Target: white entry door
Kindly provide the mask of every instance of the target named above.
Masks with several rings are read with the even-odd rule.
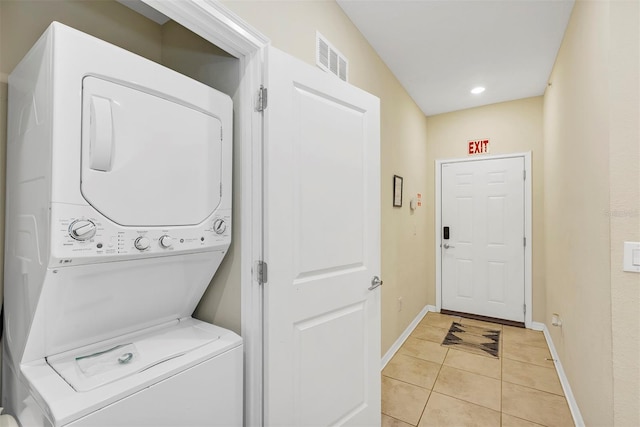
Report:
[[[373,276],[380,275],[379,99],[271,47],[268,52],[268,105],[265,111],[265,257],[268,263],[268,283],[264,285],[265,378],[264,396],[265,426],[380,425],[380,287],[371,289]]]
[[[442,309],[475,314],[520,322],[524,322],[525,284],[525,267],[524,157],[507,158],[445,163],[441,165],[441,211]]]

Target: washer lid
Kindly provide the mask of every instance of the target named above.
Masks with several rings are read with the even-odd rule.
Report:
[[[143,371],[167,361],[180,357],[196,349],[220,339],[221,335],[209,330],[201,328],[189,322],[184,322],[158,333],[153,333],[130,340],[124,340],[120,342],[111,341],[109,345],[96,345],[54,356],[47,358],[47,363],[75,390],[79,392],[91,390],[104,385]]]
[[[84,198],[102,214],[118,224],[128,226],[171,226],[199,224],[212,214],[221,201],[222,147],[222,124],[218,117],[180,100],[170,98],[162,94],[147,92],[141,88],[131,87],[91,76],[83,78],[82,111],[82,153],[81,190]]]

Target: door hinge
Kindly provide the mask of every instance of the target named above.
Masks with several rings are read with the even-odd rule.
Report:
[[[526,304],[523,304],[523,311],[526,316]]]
[[[259,284],[263,285],[263,284],[267,283],[268,279],[268,267],[266,262],[262,261],[257,261],[256,264],[256,278]]]
[[[220,197],[222,197],[223,193],[223,189],[222,182],[220,184]]]
[[[526,180],[526,170],[523,170],[523,180]]]
[[[523,245],[525,248],[527,244],[526,240],[526,237],[523,237]]]
[[[258,92],[258,96],[256,108],[256,111],[260,112],[264,111],[267,107],[268,95],[268,89],[261,85],[259,90]]]
[[[223,140],[223,129],[221,126],[220,131],[220,138],[222,142]]]

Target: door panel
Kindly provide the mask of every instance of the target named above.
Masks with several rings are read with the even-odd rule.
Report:
[[[295,325],[295,346],[299,349],[295,353],[297,357],[294,363],[300,366],[296,369],[300,374],[295,385],[296,409],[296,425],[303,425],[311,423],[317,425],[333,425],[367,403],[367,366],[361,362],[367,359],[365,337],[359,334],[365,329],[366,315],[366,307],[362,302],[352,306],[342,308],[334,312],[324,313],[316,317],[303,320]],[[343,364],[351,368],[346,371],[336,368]]]
[[[319,274],[338,273],[350,268],[364,266],[363,238],[365,225],[362,221],[364,205],[362,190],[365,186],[364,157],[367,141],[363,134],[364,112],[354,106],[347,106],[338,101],[301,87],[295,87],[293,92],[295,140],[302,143],[295,144],[293,161],[295,190],[294,195],[294,225],[296,278],[306,280]],[[355,208],[345,209],[347,205]]]
[[[450,226],[450,240],[442,240],[442,308],[457,311],[523,322],[524,318],[523,306],[524,302],[524,182],[523,177],[524,161],[522,157],[446,163],[442,164],[442,226]]]
[[[265,256],[269,266],[269,280],[265,287],[265,424],[274,426],[287,425],[380,425],[380,289],[369,290],[373,275],[380,275],[379,154],[379,100],[372,96],[275,49],[268,49],[268,80],[269,104],[265,112],[265,195]]]
[[[468,259],[457,259],[457,296],[460,298],[473,298],[473,264],[472,260]]]

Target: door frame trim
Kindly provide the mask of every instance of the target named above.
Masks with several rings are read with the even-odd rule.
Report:
[[[263,288],[254,272],[254,265],[263,258],[263,113],[255,110],[258,88],[264,83],[266,52],[270,40],[217,0],[187,0],[177,1],[155,0],[139,0],[163,14],[239,59],[241,75],[237,93],[233,96],[234,110],[234,157],[239,158],[240,169],[240,181],[233,184],[236,191],[234,205],[240,209],[239,239],[240,253],[241,334],[244,346],[243,377],[244,425],[263,425]]]
[[[442,164],[457,163],[473,161],[491,160],[523,157],[526,174],[526,178],[524,186],[524,203],[525,221],[524,228],[527,244],[525,248],[524,273],[524,281],[525,289],[524,296],[527,309],[525,315],[525,326],[531,329],[533,308],[532,295],[532,248],[533,244],[532,233],[532,185],[531,162],[531,151],[527,152],[501,155],[488,155],[490,156],[435,160],[435,235],[436,275],[436,310],[440,312],[442,305],[441,246],[442,242],[441,237],[441,226],[442,222],[441,215],[441,186]]]

